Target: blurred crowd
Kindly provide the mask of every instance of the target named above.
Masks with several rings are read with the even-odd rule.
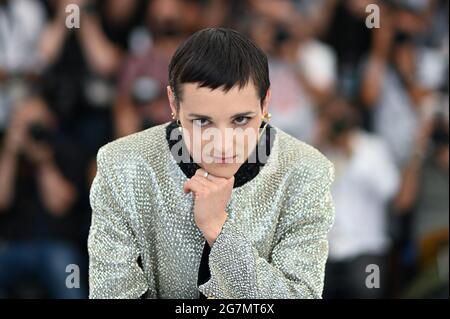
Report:
[[[168,63],[177,46],[192,33],[206,27],[224,26],[233,28],[252,38],[268,55],[272,93],[270,108],[274,125],[321,150],[336,166],[336,179],[332,189],[336,211],[335,223],[329,236],[330,248],[326,270],[324,298],[448,298],[449,146],[449,117],[448,0],[60,0],[0,0],[0,298],[86,298],[88,293],[86,240],[90,224],[89,189],[96,171],[95,158],[98,148],[111,140],[172,120],[165,90],[168,83]],[[79,5],[81,17],[80,28],[66,28],[66,7],[70,4]],[[379,7],[380,28],[368,28],[366,7],[372,3]],[[78,265],[81,282],[79,288],[67,289],[68,265]]]

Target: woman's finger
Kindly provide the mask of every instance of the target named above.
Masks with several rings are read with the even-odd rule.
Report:
[[[208,179],[198,175],[194,175],[191,179],[193,179],[197,181],[201,184],[206,188],[210,189],[210,188],[214,187],[215,184],[211,181]]]
[[[205,176],[206,170],[205,170],[202,168],[201,168],[196,171],[195,176],[199,176],[203,178],[216,184],[225,181],[223,180],[227,180],[225,178],[214,176],[216,175],[208,174],[206,178]]]
[[[191,192],[198,193],[204,193],[207,188],[197,180],[192,178],[186,182],[183,187],[184,192],[187,193],[193,191]]]

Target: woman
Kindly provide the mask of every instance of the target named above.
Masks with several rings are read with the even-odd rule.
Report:
[[[268,108],[270,93],[267,59],[263,52],[245,37],[230,29],[212,28],[197,32],[176,50],[169,67],[169,85],[167,90],[174,121],[124,137],[101,148],[98,154],[98,171],[92,186],[90,197],[93,213],[88,245],[90,256],[90,297],[96,298],[321,298],[323,285],[324,269],[328,251],[327,234],[332,224],[334,212],[330,192],[334,171],[332,164],[315,149],[268,124]]]

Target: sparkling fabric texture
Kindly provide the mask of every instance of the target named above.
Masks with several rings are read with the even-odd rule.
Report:
[[[198,298],[200,292],[211,298],[320,298],[322,294],[325,265],[328,253],[327,235],[335,218],[330,188],[334,178],[334,166],[319,151],[274,127],[276,133],[269,158],[256,177],[239,187],[233,188],[231,198],[227,206],[228,217],[210,252],[209,263],[211,278],[204,284],[197,287],[197,277],[205,240],[194,222],[192,194],[183,193],[183,184],[188,179],[176,162],[166,141],[166,123],[117,140],[102,147],[97,156],[97,173],[91,188],[90,199],[92,210],[92,221],[88,241],[90,298]]]

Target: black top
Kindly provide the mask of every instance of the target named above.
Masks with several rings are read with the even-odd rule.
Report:
[[[275,135],[275,131],[268,123],[263,137],[261,137],[252,154],[248,157],[252,159],[254,155],[256,160],[254,163],[249,163],[248,160],[243,163],[235,174],[234,188],[239,187],[243,185],[257,176],[260,170],[264,166],[265,161],[259,157],[258,149],[262,148],[266,148],[266,160],[270,153]],[[201,285],[207,282],[211,277],[208,263],[210,247],[206,241],[203,251],[199,268],[197,286]],[[182,140],[182,136],[173,131],[178,128],[178,124],[173,120],[166,128],[166,138],[171,150],[175,156],[176,155],[181,156],[181,152],[185,150],[186,145],[183,142],[178,154],[174,153],[173,146]],[[190,155],[189,161],[181,161],[177,163],[181,169],[188,178],[191,178],[200,167],[197,163],[194,162]],[[207,299],[204,295],[200,293],[200,299]],[[264,127],[262,123],[261,128]]]

